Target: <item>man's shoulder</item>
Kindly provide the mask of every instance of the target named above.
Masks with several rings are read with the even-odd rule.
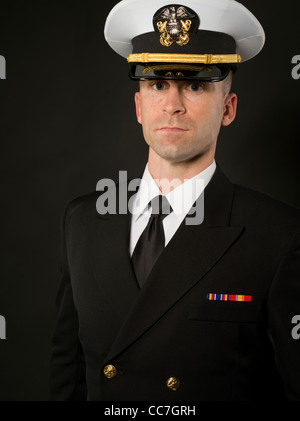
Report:
[[[300,209],[293,205],[285,202],[270,195],[250,188],[239,184],[234,184],[235,191],[233,211],[237,214],[240,213],[246,215],[250,218],[265,221],[269,221],[269,223],[273,223],[278,225],[295,223],[296,226],[300,227]]]
[[[124,213],[124,209],[129,203],[130,198],[136,193],[140,179],[141,178],[135,178],[122,181],[115,181],[107,179],[104,179],[105,183],[101,186],[95,191],[76,197],[69,202],[65,208],[65,214],[66,218],[74,216],[91,217],[100,217],[104,215],[98,212],[98,202],[101,197],[101,205],[107,213],[117,214],[119,209],[122,209],[121,213]],[[132,189],[129,185],[131,181],[136,182]],[[127,200],[127,203],[123,202]]]
[[[300,209],[292,204],[287,203],[280,199],[274,197],[269,194],[262,192],[240,184],[234,184],[236,198],[241,201],[246,202],[250,205],[256,207],[265,207],[278,209],[279,211],[286,212],[292,215],[293,214],[296,216],[300,216]]]
[[[90,216],[92,217],[97,216],[96,203],[100,192],[94,191],[96,192],[91,192],[77,197],[71,200],[67,205],[65,209],[65,217],[70,218],[74,216],[79,216],[86,217]]]
[[[212,180],[212,191],[214,195],[218,194],[232,197],[231,215],[233,220],[260,221],[263,223],[272,223],[280,220],[294,221],[294,222],[299,224],[300,218],[300,209],[295,206],[277,198],[272,197],[271,195],[241,184],[233,182],[222,170],[218,165],[215,174]]]

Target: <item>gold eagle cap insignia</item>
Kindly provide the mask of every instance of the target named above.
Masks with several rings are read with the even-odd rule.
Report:
[[[170,47],[175,41],[179,46],[183,46],[188,44],[190,40],[189,32],[191,28],[192,24],[192,19],[196,17],[196,15],[187,10],[184,6],[180,6],[176,8],[176,6],[170,6],[165,8],[153,18],[156,22],[157,28],[160,34],[160,43],[166,47]]]

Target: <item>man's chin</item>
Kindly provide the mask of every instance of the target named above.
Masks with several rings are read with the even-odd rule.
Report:
[[[174,164],[178,163],[188,162],[194,159],[196,155],[186,152],[188,151],[177,150],[179,149],[173,150],[175,149],[168,148],[168,149],[157,151],[156,153],[160,158],[164,159],[164,160]]]

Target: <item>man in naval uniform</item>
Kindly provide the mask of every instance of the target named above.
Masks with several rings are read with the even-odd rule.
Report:
[[[300,211],[264,195],[231,183],[214,161],[216,143],[221,126],[227,126],[236,118],[237,96],[230,92],[231,79],[238,66],[258,54],[264,43],[264,32],[259,22],[244,6],[232,0],[187,0],[180,4],[169,4],[162,0],[122,0],[109,14],[104,35],[112,48],[129,62],[130,76],[139,86],[135,98],[137,120],[142,125],[145,140],[149,146],[149,157],[138,191],[134,194],[129,214],[102,214],[96,204],[100,193],[91,194],[72,201],[65,211],[62,226],[62,279],[57,298],[58,315],[53,341],[51,400],[160,401],[300,400],[300,343],[292,333],[292,320],[300,311]]]

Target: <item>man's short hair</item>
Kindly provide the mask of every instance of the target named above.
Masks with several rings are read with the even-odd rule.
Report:
[[[233,77],[233,73],[231,70],[228,75],[224,80],[223,82],[223,86],[224,94],[225,96],[230,93],[232,85]]]

